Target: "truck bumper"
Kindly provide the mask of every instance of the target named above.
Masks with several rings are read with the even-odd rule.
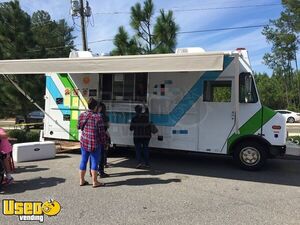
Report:
[[[270,152],[271,156],[281,156],[285,155],[286,151],[286,145],[280,146],[276,146],[272,145],[271,147],[270,145]]]

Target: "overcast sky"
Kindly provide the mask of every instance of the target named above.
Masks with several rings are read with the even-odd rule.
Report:
[[[164,10],[173,9],[175,18],[180,27],[180,32],[191,31],[197,31],[223,28],[252,26],[268,24],[268,20],[278,18],[283,8],[280,4],[281,0],[176,0],[154,0],[155,10],[166,9]],[[178,34],[178,43],[177,47],[201,47],[208,51],[214,51],[233,50],[239,47],[244,47],[248,49],[251,61],[254,71],[272,73],[262,62],[263,54],[269,51],[271,46],[266,42],[265,38],[261,33],[262,27],[255,28],[207,32],[183,34]],[[130,7],[137,2],[144,2],[136,0],[91,0],[89,1],[93,14],[88,27],[88,41],[93,43],[89,43],[89,48],[95,53],[108,53],[113,49],[113,45],[112,41],[100,41],[113,38],[116,33],[119,26],[123,25],[131,33],[132,31],[129,25],[129,16]],[[70,0],[20,0],[22,8],[31,15],[35,10],[44,10],[49,12],[51,16],[54,20],[65,18],[71,27],[74,23],[70,14]],[[77,38],[75,42],[78,48],[82,48],[81,43],[80,27],[78,25],[74,34]],[[75,19],[75,23],[79,25],[80,23],[79,19]],[[1,3],[6,1],[0,0]]]

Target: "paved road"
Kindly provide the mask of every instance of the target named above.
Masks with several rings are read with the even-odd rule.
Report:
[[[128,224],[176,224],[225,224],[286,225],[300,225],[300,161],[293,159],[281,159],[271,160],[266,168],[259,172],[250,172],[237,169],[233,164],[230,158],[226,157],[189,154],[152,153],[152,170],[140,170],[134,169],[135,164],[133,152],[129,152],[122,150],[109,159],[112,166],[106,170],[112,176],[102,180],[107,183],[107,187],[94,189],[90,186],[79,187],[77,169],[80,158],[80,154],[59,154],[56,159],[36,162],[19,163],[17,171],[15,175],[16,183],[9,187],[5,195],[0,195],[0,198],[13,198],[17,200],[33,200],[44,201],[50,198],[54,198],[60,202],[63,208],[60,214],[53,218],[45,217],[45,224],[91,224],[103,224],[107,225]],[[4,217],[0,215],[1,224],[35,224],[28,222],[18,222],[17,217]]]

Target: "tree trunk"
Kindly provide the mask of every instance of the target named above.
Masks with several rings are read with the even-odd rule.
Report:
[[[288,89],[287,80],[285,83],[285,90],[286,88],[285,92],[286,96],[286,100],[287,108],[289,108],[289,102]]]

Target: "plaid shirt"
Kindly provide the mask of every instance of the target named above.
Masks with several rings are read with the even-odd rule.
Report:
[[[106,143],[106,133],[104,129],[104,123],[102,117],[97,113],[93,113],[93,111],[89,110],[88,111],[83,113],[79,116],[78,129],[82,130],[81,138],[80,139],[81,146],[87,151],[94,151],[95,149],[101,145]],[[82,128],[84,126],[83,130]]]

